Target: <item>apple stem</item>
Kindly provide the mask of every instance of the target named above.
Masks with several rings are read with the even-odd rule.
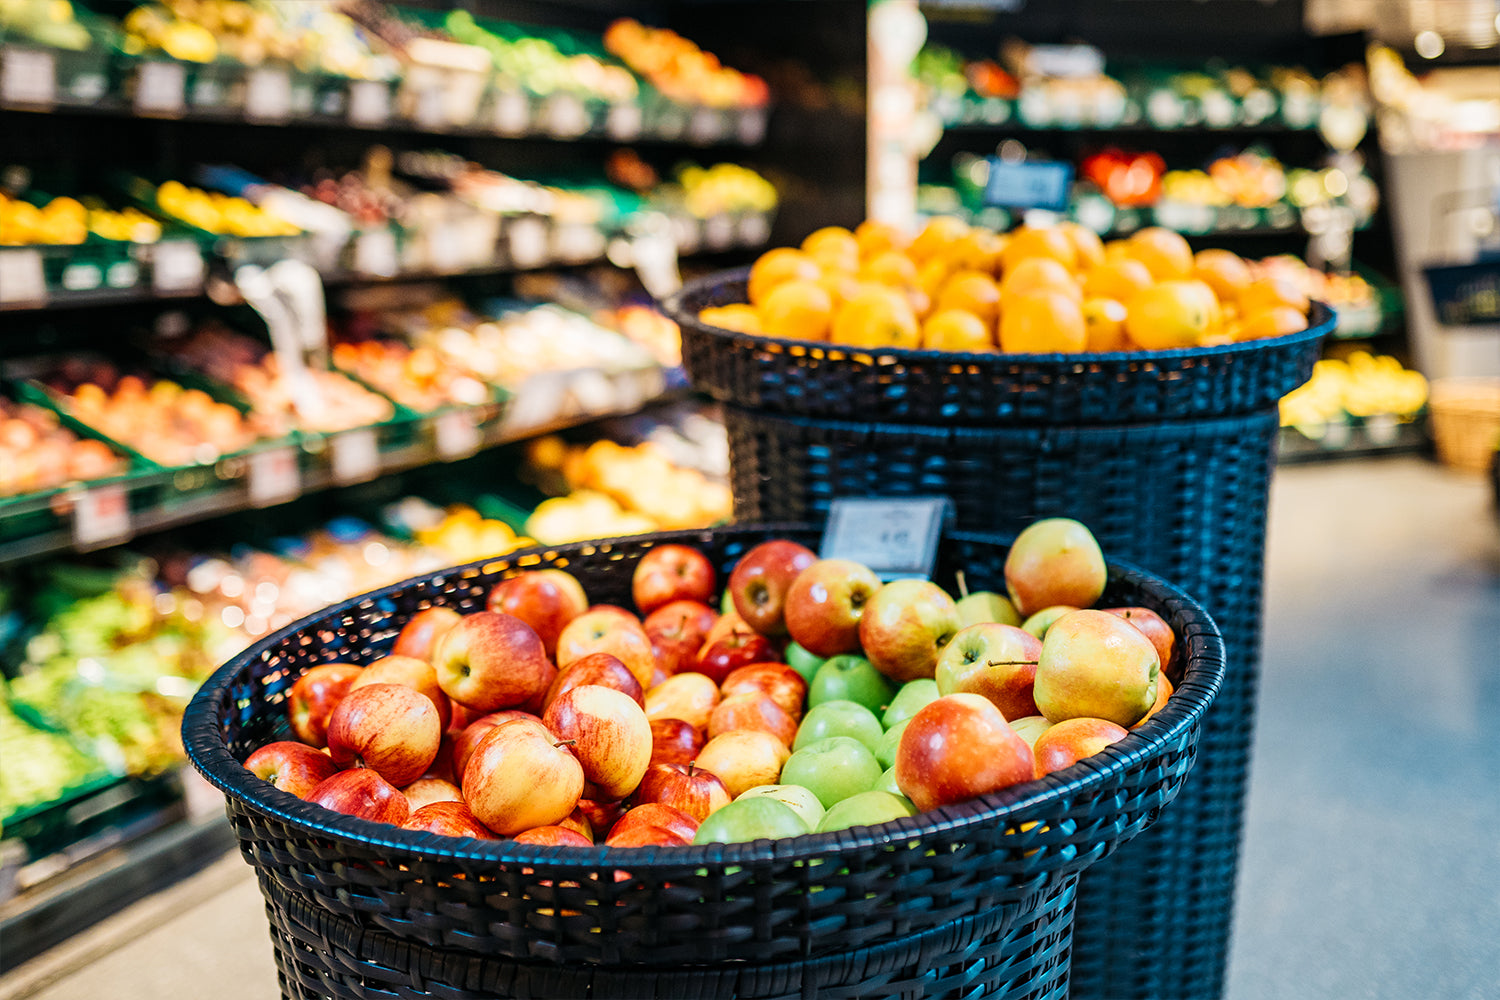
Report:
[[[987,661],[987,666],[1012,665],[1037,665],[1039,661],[1024,660],[1002,661],[992,661]]]
[[[960,570],[955,573],[961,600],[967,597],[969,593],[966,582],[966,577],[964,571]]]
[[[576,739],[571,739],[567,740],[561,741],[553,744],[554,748],[560,748],[564,746],[572,747],[576,745],[577,741]]]
[[[696,761],[690,761],[688,765],[687,774],[688,777],[692,777],[694,773],[695,765]]]

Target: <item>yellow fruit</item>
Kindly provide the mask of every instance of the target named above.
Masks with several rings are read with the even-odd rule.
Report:
[[[999,287],[987,274],[975,271],[962,271],[952,276],[943,284],[936,297],[934,307],[939,312],[947,310],[962,310],[974,315],[987,325],[993,325],[998,319],[1001,295]]]
[[[834,308],[832,296],[820,285],[814,281],[794,280],[780,285],[771,291],[759,309],[762,328],[767,335],[798,340],[827,340]]]
[[[1237,297],[1237,305],[1242,317],[1278,306],[1287,306],[1295,309],[1305,315],[1310,305],[1308,297],[1294,281],[1285,277],[1266,277],[1251,282]]]
[[[1100,237],[1092,230],[1079,223],[1069,220],[1058,224],[1058,228],[1070,239],[1076,252],[1077,261],[1076,266],[1078,270],[1087,270],[1104,262],[1104,248]]]
[[[915,285],[917,277],[917,268],[912,259],[898,251],[891,250],[883,252],[865,261],[860,270],[859,275],[862,279],[886,285]]]
[[[846,270],[857,270],[859,258],[859,243],[850,231],[841,227],[825,227],[815,231],[803,240],[801,246],[802,250],[826,267],[833,263],[838,263]]]
[[[973,314],[959,309],[947,309],[936,312],[923,323],[921,333],[921,345],[923,349],[970,353],[994,351],[996,346],[992,332],[992,327]]]
[[[1093,352],[1110,352],[1130,350],[1132,346],[1125,334],[1126,307],[1120,302],[1109,298],[1085,298],[1081,307],[1086,329],[1086,350]]]
[[[815,261],[802,251],[785,247],[769,250],[755,261],[750,270],[747,292],[750,305],[760,306],[771,291],[778,285],[791,280],[816,280],[821,272]]]
[[[858,246],[861,259],[869,258],[888,250],[905,248],[908,241],[895,227],[883,222],[867,219],[859,224],[853,232]]]
[[[940,258],[935,258],[926,262],[918,269],[915,284],[930,296],[935,296],[946,282],[954,270],[946,259]]]
[[[920,264],[946,251],[953,244],[968,233],[970,228],[968,224],[962,220],[951,216],[937,216],[930,219],[908,247],[907,252],[914,262]]]
[[[1220,312],[1217,299],[1209,285],[1195,279],[1165,281],[1139,292],[1126,303],[1125,333],[1134,344],[1149,350],[1180,348],[1196,346],[1215,333],[1220,322]]]
[[[1023,226],[1011,232],[1001,254],[1002,271],[1007,274],[1023,260],[1039,257],[1052,259],[1071,272],[1078,267],[1078,252],[1071,238],[1059,227],[1034,228]]]
[[[1050,257],[1028,257],[1020,260],[1008,268],[1000,284],[1002,307],[1006,306],[1010,298],[1036,290],[1049,289],[1066,294],[1078,301],[1082,299],[1082,291],[1076,278],[1063,264]]]
[[[1119,255],[1117,259],[1107,260],[1091,269],[1085,274],[1082,287],[1085,298],[1109,298],[1125,302],[1137,292],[1150,286],[1154,280],[1146,265],[1137,260]]]
[[[1156,281],[1185,280],[1192,276],[1194,263],[1193,253],[1186,239],[1176,232],[1159,226],[1152,226],[1136,231],[1126,240],[1129,256],[1144,263]]]
[[[1054,289],[1043,288],[1021,294],[1005,301],[999,324],[999,345],[1002,351],[1009,353],[1070,353],[1084,350],[1087,343],[1086,325],[1080,304],[1075,298]]]
[[[888,348],[913,349],[920,345],[920,330],[916,316],[907,298],[897,290],[885,288],[866,288],[839,308],[833,320],[831,339],[836,343],[869,349]]]
[[[1244,260],[1231,251],[1218,248],[1210,248],[1195,253],[1193,277],[1203,281],[1211,287],[1221,302],[1234,302],[1251,282],[1250,270]]]
[[[924,264],[924,268],[941,259],[949,270],[976,270],[997,278],[1000,274],[1001,254],[1005,245],[1004,237],[988,229],[975,227],[952,243],[946,251]]]
[[[1247,314],[1238,322],[1235,334],[1235,340],[1248,340],[1282,336],[1300,332],[1308,327],[1307,320],[1303,313],[1290,306],[1274,306]]]
[[[763,331],[758,312],[749,304],[735,303],[719,307],[712,307],[701,310],[698,319],[706,325],[753,335],[762,335]]]
[[[822,275],[817,279],[817,283],[829,294],[835,307],[857,294],[860,289],[861,285],[854,273],[847,271],[825,269]]]

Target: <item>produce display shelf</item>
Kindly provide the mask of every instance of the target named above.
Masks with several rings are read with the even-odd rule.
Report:
[[[1312,437],[1295,427],[1283,426],[1278,433],[1276,458],[1279,464],[1297,464],[1348,459],[1364,459],[1431,452],[1432,443],[1425,416],[1405,420],[1388,414],[1364,418],[1350,417],[1344,421],[1332,422]]]
[[[1306,125],[1292,124],[1279,120],[1267,120],[1256,123],[1234,122],[1223,124],[1196,123],[1164,124],[1143,118],[1132,121],[1101,122],[1075,121],[1037,122],[1012,116],[1000,121],[963,118],[943,121],[944,132],[985,134],[1004,133],[1084,133],[1109,134],[1206,133],[1226,135],[1317,134],[1316,120]]]

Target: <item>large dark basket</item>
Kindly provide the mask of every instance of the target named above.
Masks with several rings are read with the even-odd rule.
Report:
[[[900,350],[866,351],[817,342],[793,341],[750,335],[709,326],[696,318],[702,308],[746,301],[747,268],[712,275],[689,285],[663,305],[681,329],[684,365],[694,387],[722,402],[789,415],[927,425],[1034,426],[1179,420],[1261,410],[1309,377],[1321,339],[1335,328],[1334,313],[1316,303],[1308,330],[1283,337],[1213,347],[1126,353],[1014,355]]]
[[[633,566],[652,546],[671,541],[703,548],[724,572],[753,544],[773,536],[816,543],[816,531],[803,525],[762,526],[664,534],[530,550],[413,580],[344,602],[261,641],[218,671],[197,694],[184,719],[184,743],[195,766],[226,794],[230,819],[267,896],[287,996],[583,996],[621,996],[626,985],[660,996],[829,997],[885,995],[950,996],[976,987],[1005,996],[1052,997],[1065,993],[1067,932],[1077,874],[1156,821],[1192,766],[1202,719],[1223,678],[1223,647],[1213,623],[1193,601],[1153,576],[1114,566],[1104,601],[1156,607],[1181,635],[1187,655],[1180,686],[1162,713],[1122,742],[1066,772],[969,803],[877,827],[772,842],[680,848],[547,848],[416,834],[331,813],[267,786],[239,763],[263,742],[286,736],[283,701],[295,678],[316,663],[379,659],[409,616],[432,604],[477,611],[496,580],[534,567],[564,566],[581,580],[593,601],[628,603]],[[1006,549],[992,538],[956,535],[943,539],[937,579],[950,579],[962,567],[972,587],[1000,586]],[[332,980],[415,983],[387,994]]]

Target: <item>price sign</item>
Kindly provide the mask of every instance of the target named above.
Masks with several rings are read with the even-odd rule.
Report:
[[[99,288],[103,283],[104,276],[102,270],[97,265],[86,263],[71,263],[62,271],[61,283],[64,288],[70,291],[85,291]]]
[[[366,428],[338,434],[331,439],[331,462],[333,477],[337,483],[347,484],[367,481],[375,477],[379,470],[380,461],[376,434],[373,429]]]
[[[546,261],[548,250],[548,233],[546,224],[538,217],[531,216],[516,219],[510,227],[508,235],[511,261],[514,266],[525,268],[538,266]]]
[[[141,63],[141,67],[135,75],[135,113],[147,115],[180,114],[187,99],[187,67],[180,63]]]
[[[718,214],[708,218],[704,225],[704,243],[712,250],[721,250],[727,248],[734,240],[734,223],[731,217],[725,214]]]
[[[391,114],[390,91],[388,84],[377,81],[353,81],[350,85],[348,107],[348,116],[350,124],[359,127],[381,127],[387,124]]]
[[[985,205],[1023,209],[1045,209],[1055,211],[1065,210],[1068,204],[1073,171],[1070,164],[1059,162],[1010,162],[991,157],[989,175],[983,198]]]
[[[10,46],[0,52],[0,103],[20,105],[53,105],[56,97],[56,67],[53,52]]]
[[[752,212],[741,217],[738,229],[738,236],[740,244],[749,247],[754,247],[762,245],[770,238],[770,225],[765,215],[760,213]]]
[[[904,498],[840,498],[832,501],[821,544],[820,557],[851,559],[869,567],[884,580],[902,578],[929,578],[935,563],[939,538],[945,523],[952,515],[952,501],[942,497]]]
[[[43,303],[48,298],[41,254],[35,249],[17,249],[13,250],[0,250],[0,303]]]
[[[619,103],[611,106],[606,117],[606,131],[612,140],[625,142],[632,141],[639,137],[643,123],[643,115],[641,107],[634,103]]]
[[[493,126],[497,132],[503,135],[516,135],[524,133],[528,128],[530,120],[530,107],[526,95],[520,91],[509,90],[498,92],[495,98]]]
[[[1145,110],[1147,117],[1152,124],[1164,128],[1174,128],[1180,126],[1186,117],[1187,109],[1182,99],[1169,90],[1159,89],[1152,92],[1148,97]]]
[[[701,227],[696,219],[686,216],[680,216],[672,219],[672,230],[679,254],[689,254],[695,252],[701,244]]]
[[[447,123],[444,92],[441,88],[431,87],[419,92],[414,111],[414,119],[419,128],[426,130],[435,130],[443,128]]]
[[[698,108],[693,112],[688,124],[688,137],[691,142],[702,144],[709,144],[720,140],[724,133],[724,121],[717,111],[709,108]]]
[[[450,273],[465,269],[468,264],[458,225],[450,222],[441,224],[434,229],[429,240],[429,257],[432,268],[437,272]]]
[[[741,112],[738,118],[737,127],[737,136],[740,142],[745,145],[757,145],[762,142],[765,136],[767,121],[767,115],[764,109],[749,109]]]
[[[557,225],[553,232],[553,243],[554,253],[558,258],[568,261],[581,261],[601,256],[604,249],[605,239],[602,232],[590,225],[579,223]]]
[[[435,444],[438,453],[445,461],[467,457],[476,453],[480,449],[481,437],[473,413],[467,410],[449,410],[437,416],[433,424]]]
[[[287,70],[270,68],[256,68],[247,77],[245,104],[246,113],[249,118],[262,120],[281,121],[289,117],[292,100],[291,76]]]
[[[253,506],[262,507],[283,503],[297,498],[302,490],[296,448],[286,447],[257,452],[249,456],[247,483],[249,499]]]
[[[394,232],[388,228],[360,233],[356,238],[354,249],[354,267],[356,271],[367,274],[388,277],[394,275],[399,267],[396,238]]]
[[[203,285],[205,268],[203,258],[197,245],[190,240],[166,240],[154,246],[152,253],[153,289],[158,294],[176,294],[198,291]]]
[[[105,275],[105,282],[109,287],[117,289],[132,288],[139,282],[139,269],[134,261],[120,261],[110,266]]]
[[[74,505],[74,544],[82,550],[125,540],[131,533],[128,499],[124,485],[116,483],[85,490],[77,498]]]
[[[544,126],[550,134],[563,138],[569,138],[581,135],[587,131],[590,125],[589,116],[583,102],[576,95],[564,93],[554,95],[547,100],[543,114]]]

